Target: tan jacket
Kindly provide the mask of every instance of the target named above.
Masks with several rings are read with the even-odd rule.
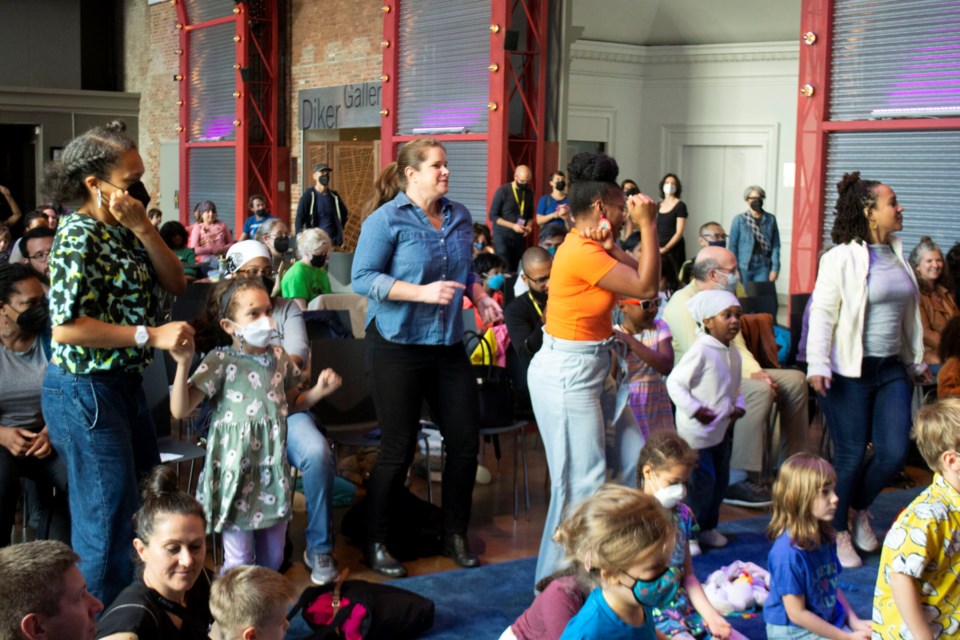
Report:
[[[937,286],[935,291],[928,293],[920,293],[920,312],[923,329],[924,362],[928,364],[940,364],[938,353],[941,333],[948,321],[952,318],[960,314],[960,310],[954,300],[953,294],[943,286]]]

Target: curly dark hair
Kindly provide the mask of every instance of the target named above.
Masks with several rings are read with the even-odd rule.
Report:
[[[881,183],[877,181],[861,179],[859,171],[844,174],[843,178],[837,183],[838,197],[835,206],[835,218],[831,236],[833,243],[837,245],[844,244],[855,241],[861,244],[869,240],[869,224],[863,210],[873,208],[876,204],[877,197],[876,192]]]
[[[938,348],[938,356],[941,363],[945,363],[950,357],[960,357],[960,317],[954,317],[948,321],[941,332],[940,341]]]
[[[99,179],[105,180],[113,167],[117,165],[124,154],[131,149],[136,149],[135,143],[126,134],[126,126],[123,121],[115,120],[104,126],[93,128],[69,142],[64,149],[60,159],[47,164],[44,170],[41,185],[41,191],[48,199],[57,202],[83,200],[88,195],[83,180],[85,176],[93,175]]]
[[[12,294],[17,292],[17,286],[19,282],[32,278],[37,279],[37,274],[28,265],[19,263],[11,263],[9,264],[0,265],[0,303],[8,304]]]
[[[663,189],[664,184],[668,178],[673,178],[676,183],[676,191],[674,195],[675,197],[680,198],[682,193],[682,184],[679,178],[676,174],[670,173],[666,173],[661,180],[658,185],[658,189],[660,197],[664,199],[665,195]]]
[[[619,168],[615,159],[605,154],[599,153],[581,152],[572,158],[567,168],[570,184],[568,199],[572,214],[577,217],[590,211],[594,201],[599,197],[603,200],[622,190],[617,183]]]
[[[189,236],[184,226],[178,221],[168,221],[161,226],[159,230],[159,234],[167,246],[172,249],[185,247]],[[173,246],[173,239],[179,236],[183,239],[179,247]]]

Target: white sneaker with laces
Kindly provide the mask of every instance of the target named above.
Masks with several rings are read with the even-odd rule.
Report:
[[[689,549],[691,557],[696,557],[702,555],[702,551],[698,540],[692,539],[688,541]]]
[[[871,553],[876,551],[880,545],[879,541],[871,526],[872,514],[865,509],[857,512],[853,519],[853,539],[855,546],[865,552]]]
[[[844,531],[842,532],[837,532],[836,538],[838,559],[839,559],[842,567],[847,568],[856,568],[862,566],[862,561],[854,547],[850,532]]]
[[[702,531],[699,536],[699,541],[702,546],[717,548],[723,547],[727,545],[729,541],[725,536],[715,529],[709,529],[711,530]]]

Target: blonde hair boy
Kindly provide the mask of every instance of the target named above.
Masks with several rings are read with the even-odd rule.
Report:
[[[960,398],[950,398],[922,408],[915,418],[913,436],[924,459],[935,473],[932,482],[898,517],[884,540],[874,599],[873,622],[874,638],[890,639],[907,637],[922,638],[957,637],[960,627],[957,605],[960,600],[960,547],[956,533],[960,528]]]
[[[214,582],[211,589],[209,607],[219,632],[218,640],[282,640],[289,625],[285,616],[295,597],[294,587],[284,576],[268,568],[257,566],[241,566],[230,569]]]

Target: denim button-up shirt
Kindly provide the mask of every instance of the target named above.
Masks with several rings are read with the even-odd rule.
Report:
[[[442,198],[440,202],[444,222],[438,231],[421,208],[412,202],[404,192],[400,192],[395,198],[372,213],[363,223],[352,267],[352,283],[355,292],[369,298],[367,324],[375,319],[378,332],[387,340],[403,344],[452,345],[461,341],[463,332],[462,308],[464,291],[458,290],[449,304],[443,305],[388,300],[387,295],[397,280],[421,286],[441,280],[456,281],[470,288],[476,279],[473,269],[472,252],[473,232],[471,215],[464,205]]]

